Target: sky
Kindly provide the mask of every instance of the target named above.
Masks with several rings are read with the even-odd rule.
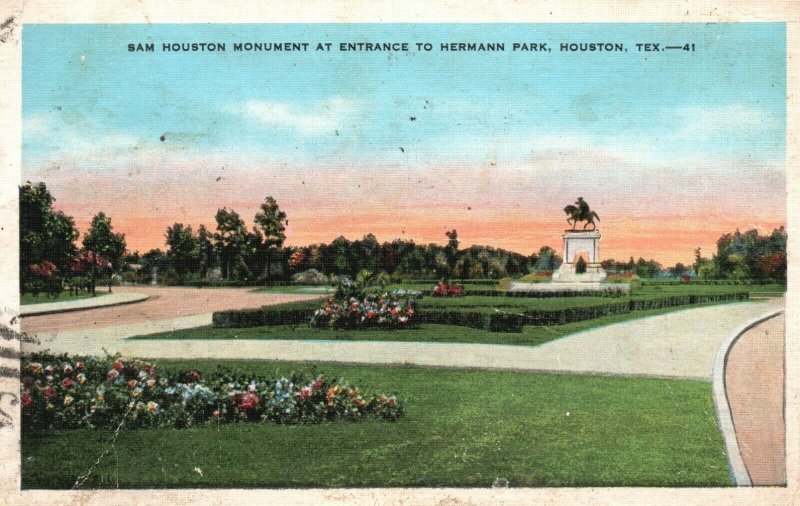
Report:
[[[546,245],[559,248],[566,223],[562,208],[582,196],[600,216],[601,258],[651,257],[666,264],[691,262],[697,246],[709,257],[722,233],[755,228],[767,232],[786,223],[785,142],[785,28],[783,24],[735,24],[411,25],[24,25],[23,32],[23,181],[44,181],[57,199],[56,206],[74,217],[81,232],[99,210],[110,216],[115,229],[125,233],[130,250],[164,247],[164,231],[175,222],[214,228],[217,208],[234,208],[250,225],[260,203],[270,194],[288,214],[287,245],[302,245],[374,233],[380,241],[401,238],[444,244],[446,230],[457,228],[462,245],[485,244],[529,254]],[[309,42],[308,52],[234,52],[233,42]],[[410,51],[339,52],[339,42],[408,42]],[[438,49],[445,42],[504,42],[504,52],[443,52]],[[622,42],[626,52],[561,52],[560,43]],[[162,43],[225,42],[225,52],[161,52]],[[695,44],[695,51],[638,52],[635,43]],[[547,42],[551,52],[512,52],[512,43]],[[155,52],[128,52],[128,43],[155,43]],[[315,51],[317,42],[332,42],[332,51]],[[432,43],[432,51],[417,50],[416,43]]]

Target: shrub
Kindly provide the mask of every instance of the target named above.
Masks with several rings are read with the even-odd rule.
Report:
[[[485,309],[473,309],[455,308],[453,309],[427,309],[419,312],[419,319],[420,323],[461,326],[498,332],[522,332],[526,319],[525,314],[520,314],[500,312],[495,312]]]
[[[450,284],[443,282],[438,282],[434,287],[431,293],[432,296],[437,297],[461,297],[464,293],[464,287],[460,285],[456,284]]]
[[[165,427],[182,428],[205,423],[255,422],[294,423],[316,423],[326,420],[355,420],[370,417],[394,421],[403,415],[403,405],[392,395],[366,395],[344,381],[300,373],[287,377],[270,378],[231,373],[220,369],[206,379],[197,371],[171,372],[158,370],[156,365],[136,359],[124,359],[118,356],[102,358],[58,356],[39,354],[24,358],[21,371],[22,376],[21,395],[23,427],[27,430],[86,428],[101,427],[112,428]]]
[[[235,328],[255,327],[269,325],[306,324],[319,306],[319,302],[309,301],[307,302],[291,303],[252,309],[220,311],[213,314],[212,323],[214,327]]]
[[[409,328],[415,326],[417,321],[414,303],[411,299],[405,299],[387,294],[379,296],[368,296],[360,300],[352,297],[344,301],[337,301],[332,297],[328,298],[321,308],[315,311],[310,320],[311,327],[339,329],[394,328]]]

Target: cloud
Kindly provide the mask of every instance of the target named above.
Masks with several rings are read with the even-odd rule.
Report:
[[[70,153],[81,153],[85,156],[97,156],[101,154],[114,154],[141,145],[142,140],[132,134],[106,129],[97,129],[83,118],[76,125],[74,118],[67,122],[61,115],[52,112],[39,112],[30,115],[23,119],[23,142],[29,155],[32,150],[46,156],[46,152],[53,151],[58,151]]]
[[[696,106],[679,108],[674,111],[674,115],[682,127],[678,135],[682,137],[706,139],[719,135],[724,135],[734,132],[744,132],[755,133],[767,130],[772,130],[780,126],[777,118],[759,109],[742,104],[730,104],[716,107],[702,107]]]
[[[269,127],[291,129],[302,135],[312,135],[323,132],[331,132],[345,124],[346,120],[358,109],[357,105],[354,101],[340,97],[334,97],[323,101],[314,103],[307,107],[300,107],[291,103],[253,100],[231,106],[229,110],[261,125]]]

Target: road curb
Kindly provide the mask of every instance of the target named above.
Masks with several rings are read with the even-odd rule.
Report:
[[[50,306],[43,308],[36,308],[38,304],[26,305],[20,307],[20,317],[27,317],[70,312],[117,306],[141,302],[149,299],[150,295],[141,293],[129,292],[107,295],[94,299],[83,299],[75,301],[57,302],[40,304],[43,306]],[[87,301],[91,301],[95,304],[87,304]],[[62,307],[52,307],[62,304]]]
[[[725,383],[725,372],[729,353],[740,337],[749,330],[765,321],[780,315],[785,311],[781,309],[772,311],[754,318],[743,324],[728,336],[717,350],[712,371],[713,398],[718,417],[718,424],[725,442],[725,449],[729,464],[729,470],[732,482],[737,486],[752,486],[752,482],[743,460],[737,440]]]

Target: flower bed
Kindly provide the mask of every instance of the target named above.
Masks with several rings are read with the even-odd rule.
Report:
[[[197,371],[173,373],[159,370],[156,365],[141,360],[116,357],[86,358],[37,354],[23,359],[21,395],[23,425],[27,430],[62,429],[93,427],[171,427],[180,428],[209,423],[254,422],[293,423],[317,423],[328,420],[356,420],[370,417],[394,421],[403,415],[403,406],[393,395],[366,395],[344,381],[301,373],[279,378],[255,377],[219,371],[205,378]]]
[[[415,326],[417,322],[414,302],[409,299],[403,299],[396,295],[383,294],[382,296],[368,296],[360,300],[352,297],[345,301],[338,301],[331,297],[326,300],[321,308],[315,311],[310,321],[311,326],[322,328],[345,329],[384,328],[390,329],[407,328]]]

